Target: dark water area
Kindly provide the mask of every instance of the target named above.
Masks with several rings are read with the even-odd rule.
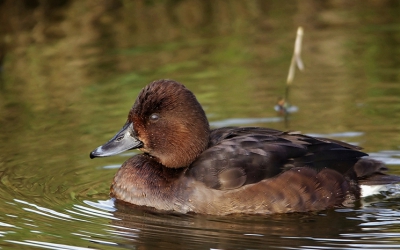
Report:
[[[105,142],[124,124],[128,112],[141,88],[153,80],[165,78],[178,80],[193,91],[204,108],[212,126],[262,126],[334,138],[361,146],[374,158],[386,162],[392,174],[400,174],[400,4],[399,0],[335,1],[124,1],[115,0],[95,1],[20,1],[2,0],[0,6],[0,249],[305,249],[400,249],[400,188],[394,184],[389,190],[364,199],[352,208],[339,208],[314,213],[259,216],[240,215],[221,217],[201,215],[164,214],[116,204],[109,197],[109,186],[118,167],[136,152],[132,151],[118,156],[91,160],[88,153]],[[289,101],[299,109],[290,115],[287,124],[274,108],[277,98],[283,95],[296,32],[298,25],[304,28],[302,57],[306,71],[296,73]]]

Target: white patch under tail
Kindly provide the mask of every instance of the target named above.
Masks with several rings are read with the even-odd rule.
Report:
[[[392,193],[394,194],[392,195],[399,195],[400,193],[400,184],[387,184],[385,185],[360,185],[361,191],[361,197],[365,197],[373,195],[379,194],[382,192],[388,191]]]
[[[361,191],[361,197],[365,197],[373,195],[380,194],[380,192],[384,191],[388,191],[388,189],[387,185],[360,185]]]

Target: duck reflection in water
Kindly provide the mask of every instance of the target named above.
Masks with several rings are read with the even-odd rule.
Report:
[[[261,249],[278,249],[299,248],[299,246],[316,246],[315,250],[320,248],[323,243],[315,239],[326,239],[322,242],[331,242],[328,240],[342,238],[342,234],[366,234],[360,224],[366,221],[359,219],[348,219],[349,217],[356,218],[358,213],[353,210],[337,212],[332,210],[320,212],[298,213],[263,215],[252,215],[238,214],[227,216],[204,215],[194,214],[160,213],[153,209],[146,207],[138,207],[117,202],[113,214],[116,219],[111,220],[114,235],[121,236],[116,242],[119,246],[134,249],[239,249]]]

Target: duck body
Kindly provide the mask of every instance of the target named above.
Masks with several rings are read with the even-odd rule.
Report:
[[[141,92],[129,113],[126,124],[110,141],[91,152],[91,158],[117,154],[126,150],[137,148],[144,152],[127,160],[117,172],[111,186],[111,196],[118,200],[139,206],[144,206],[166,211],[220,215],[240,213],[253,214],[263,214],[316,211],[339,206],[347,206],[360,197],[360,184],[369,185],[394,183],[400,181],[400,177],[384,174],[387,169],[383,163],[366,157],[366,153],[361,152],[359,147],[331,139],[313,137],[297,133],[257,127],[229,127],[210,130],[204,111],[192,93],[182,85],[172,80],[159,80],[148,85]]]

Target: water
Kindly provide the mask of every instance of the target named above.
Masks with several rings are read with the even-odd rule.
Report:
[[[110,138],[124,123],[128,111],[141,88],[155,79],[170,78],[183,83],[195,93],[205,110],[212,126],[264,126],[284,130],[294,130],[313,135],[330,137],[362,146],[372,157],[386,162],[394,174],[400,174],[400,129],[399,125],[400,103],[400,26],[398,1],[328,1],[321,3],[309,1],[290,2],[280,1],[180,1],[176,2],[136,1],[132,2],[106,1],[70,1],[47,3],[35,1],[17,4],[12,1],[0,2],[0,11],[7,28],[1,30],[0,57],[4,54],[0,76],[0,247],[22,249],[238,249],[389,249],[400,248],[400,193],[398,185],[376,196],[366,198],[354,207],[302,214],[258,216],[237,215],[224,217],[168,214],[145,211],[115,204],[108,196],[110,183],[118,167],[136,151],[109,158],[89,160],[89,152]],[[290,94],[290,103],[298,108],[286,124],[274,108],[277,98],[283,94],[296,31],[299,24],[305,28],[302,56],[307,70],[297,73]]]

